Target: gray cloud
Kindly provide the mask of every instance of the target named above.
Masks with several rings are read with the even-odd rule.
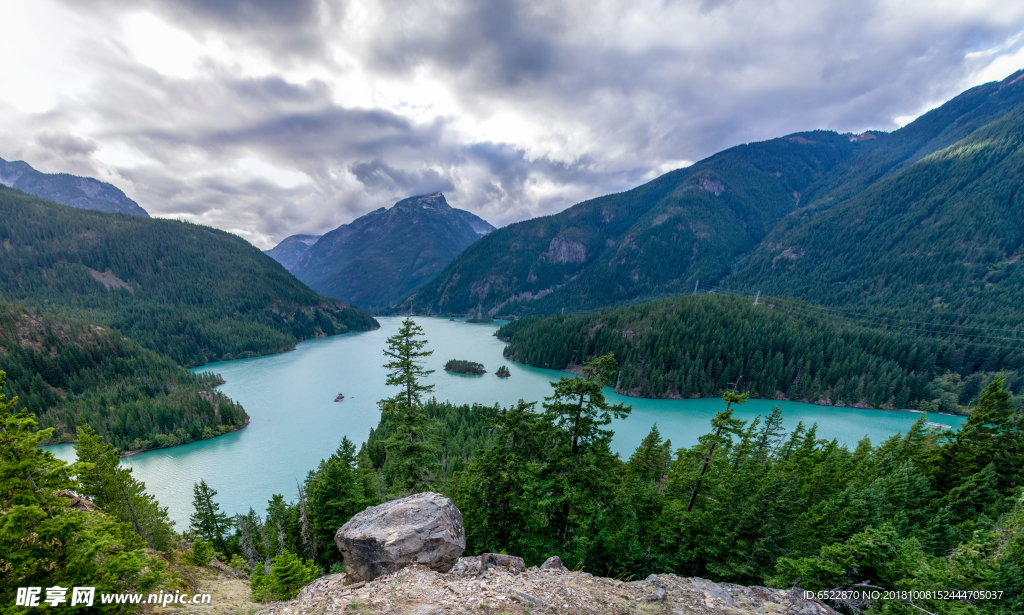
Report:
[[[1024,7],[919,3],[771,0],[621,0],[596,4],[577,0],[543,3],[514,0],[333,1],[181,0],[174,2],[114,0],[61,1],[89,28],[111,39],[111,45],[84,44],[73,61],[94,76],[91,88],[43,113],[26,115],[5,108],[0,94],[0,157],[22,157],[37,167],[89,174],[116,183],[155,215],[181,215],[239,233],[263,247],[295,232],[318,233],[412,194],[443,190],[453,205],[469,209],[498,225],[556,211],[584,199],[632,187],[669,169],[733,145],[813,128],[853,131],[896,128],[896,118],[916,114],[964,89],[997,55],[1017,52],[1024,27]],[[173,77],[141,64],[119,45],[116,32],[107,26],[128,11],[147,10],[203,40],[220,40],[240,57],[259,58],[265,68],[247,72],[230,61],[206,59],[191,77]],[[411,103],[372,83],[414,83],[425,78],[453,101],[440,112],[409,112]],[[504,127],[506,117],[523,129],[490,130]],[[119,157],[109,153],[118,147],[133,153]]]

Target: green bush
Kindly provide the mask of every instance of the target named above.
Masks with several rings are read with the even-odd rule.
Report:
[[[193,544],[191,551],[186,555],[186,559],[191,563],[197,566],[208,564],[215,554],[214,548],[212,544],[203,540],[197,539]]]
[[[253,601],[278,600],[288,600],[294,598],[301,588],[318,577],[318,569],[312,562],[306,563],[289,551],[284,551],[281,555],[273,559],[270,573],[266,572],[265,566],[261,563],[257,564],[250,579],[250,585]]]

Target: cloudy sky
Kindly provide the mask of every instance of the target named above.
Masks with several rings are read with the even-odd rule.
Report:
[[[0,158],[25,160],[40,170],[90,175],[116,184],[154,215],[187,219],[232,231],[265,249],[292,233],[319,233],[406,196],[442,190],[452,205],[473,211],[497,225],[556,212],[580,200],[629,188],[730,146],[808,129],[893,130],[968,87],[1004,77],[1024,66],[1024,3],[1008,0],[533,0],[176,0],[3,0],[0,4]]]

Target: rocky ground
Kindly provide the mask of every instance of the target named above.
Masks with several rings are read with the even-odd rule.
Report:
[[[652,575],[645,580],[628,582],[565,570],[541,570],[535,567],[518,573],[514,570],[491,569],[480,571],[480,558],[462,558],[449,573],[438,573],[418,564],[364,583],[350,583],[344,574],[323,577],[306,586],[293,601],[274,604],[259,611],[259,615],[284,615],[346,613],[431,615],[473,613],[479,615],[548,613],[625,615],[629,614],[730,615],[835,615],[834,611],[817,601],[805,600],[796,592],[759,587],[744,587],[696,578],[681,578],[674,575]]]
[[[251,592],[248,579],[244,575],[215,560],[209,565],[197,567],[179,561],[170,567],[186,580],[185,589],[188,593],[211,594],[210,604],[198,605],[185,604],[164,606],[143,604],[139,611],[142,615],[170,614],[175,615],[252,615],[263,606],[250,601]]]

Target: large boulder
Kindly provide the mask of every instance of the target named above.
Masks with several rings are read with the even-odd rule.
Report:
[[[437,493],[427,492],[392,501],[367,509],[356,515],[337,531],[335,539],[350,577],[356,581],[369,581],[379,576],[413,564],[421,564],[439,572],[449,572],[467,546],[461,513],[451,500]]]

